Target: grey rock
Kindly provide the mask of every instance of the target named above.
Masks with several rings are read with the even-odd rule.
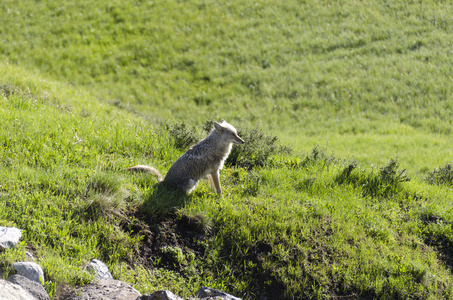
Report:
[[[21,237],[21,230],[13,227],[0,227],[0,249],[4,249],[11,248],[17,245],[18,244]]]
[[[136,300],[184,300],[184,299],[180,297],[169,291],[165,290],[163,291],[157,291],[152,294],[143,295],[137,298]]]
[[[66,299],[73,300],[126,300],[137,299],[137,297],[141,296],[141,293],[139,292],[131,286],[121,281],[116,280],[112,279],[106,279],[84,286],[76,291],[76,296],[67,297]]]
[[[226,293],[222,292],[218,290],[207,287],[202,287],[198,290],[197,295],[199,298],[216,299],[235,300],[241,300],[241,299]]]
[[[45,281],[44,273],[42,269],[37,263],[31,262],[17,262],[12,265],[13,269],[15,269],[17,273],[18,274],[23,276],[31,280],[40,284],[44,283]]]
[[[95,275],[95,280],[109,279],[113,279],[113,277],[108,268],[103,262],[96,259],[93,259],[90,263],[86,268],[89,272],[93,272]]]
[[[36,298],[31,294],[19,285],[16,284],[5,280],[0,280],[0,299],[15,300],[36,300]]]
[[[23,276],[15,274],[7,278],[7,281],[16,284],[20,286],[27,291],[37,299],[40,300],[50,300],[49,296],[43,286]],[[0,297],[0,299],[4,299],[2,298]]]

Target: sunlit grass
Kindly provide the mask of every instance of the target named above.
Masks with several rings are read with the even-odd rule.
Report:
[[[91,101],[112,105],[156,121],[183,122],[198,126],[210,118],[223,118],[234,124],[260,127],[282,137],[292,145],[307,152],[318,144],[327,145],[342,154],[357,156],[368,163],[381,163],[396,155],[414,172],[427,170],[427,152],[436,164],[447,156],[451,147],[452,92],[450,54],[451,39],[449,30],[453,25],[450,15],[453,6],[436,2],[410,3],[398,1],[357,3],[350,1],[339,3],[308,1],[285,3],[264,0],[205,3],[194,1],[123,2],[81,1],[38,2],[24,1],[11,6],[9,1],[2,2],[1,16],[4,21],[0,54],[1,61],[43,74],[48,78],[83,88],[90,93]],[[426,136],[439,141],[438,145],[431,143],[419,153],[410,150],[413,136]],[[373,137],[368,143],[361,142],[361,135]],[[389,140],[391,147],[381,147],[382,141]],[[401,132],[410,136],[399,141]],[[358,135],[358,141],[349,135]]]
[[[0,225],[23,228],[23,241],[17,248],[0,252],[0,267],[6,277],[13,262],[25,259],[25,252],[31,250],[46,273],[46,289],[53,298],[64,284],[84,285],[92,278],[83,268],[93,257],[106,262],[115,278],[129,283],[144,293],[168,288],[186,298],[193,296],[200,286],[207,285],[247,299],[309,298],[320,299],[337,297],[447,299],[452,297],[453,198],[450,181],[452,101],[450,50],[451,5],[439,3],[296,1],[290,3],[270,1],[235,1],[204,3],[197,1],[117,2],[88,1],[68,2],[5,1],[0,4],[1,27],[0,71]],[[164,173],[189,145],[206,134],[203,128],[206,121],[223,119],[235,125],[247,143],[236,149],[220,175],[224,196],[219,198],[203,181],[189,197],[161,189],[154,177],[125,171],[130,165],[150,164]],[[186,245],[164,245],[149,257],[138,257],[149,243],[145,224],[165,227],[161,220],[181,222],[197,237],[190,241],[204,251],[195,252]],[[173,231],[165,239],[179,238]],[[293,152],[281,146],[293,145]]]

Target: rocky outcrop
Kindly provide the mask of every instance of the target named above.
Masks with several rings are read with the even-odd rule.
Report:
[[[127,283],[114,279],[107,266],[99,260],[93,259],[85,269],[94,275],[93,283],[84,286],[63,296],[59,299],[80,300],[185,300],[170,291],[159,291],[149,294],[143,295]],[[17,300],[48,300],[49,296],[42,285],[45,282],[44,273],[41,267],[35,262],[17,262],[12,265],[17,274],[11,276],[6,280],[0,279],[0,299]],[[21,230],[16,228],[0,227],[0,250],[16,246],[21,238]],[[215,299],[234,300],[241,300],[241,299],[217,290],[205,287],[203,287],[198,291],[197,298],[189,298],[192,300],[200,299],[207,300]],[[30,253],[32,259],[34,259]]]

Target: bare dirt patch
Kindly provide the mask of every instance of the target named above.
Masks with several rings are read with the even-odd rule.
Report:
[[[195,254],[196,257],[200,259],[204,257],[208,239],[212,236],[204,225],[204,220],[202,216],[189,217],[184,215],[170,214],[159,216],[150,216],[137,211],[132,218],[136,221],[123,224],[123,228],[127,230],[144,236],[142,244],[138,250],[137,254],[130,263],[132,265],[139,264],[147,268],[154,268],[157,260],[160,267],[166,267],[170,269],[178,269],[178,264],[174,262],[174,257],[167,254],[163,249],[174,248],[178,248],[186,252],[189,251]]]

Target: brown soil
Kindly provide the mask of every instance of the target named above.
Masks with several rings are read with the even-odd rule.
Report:
[[[209,232],[203,224],[204,222],[203,217],[199,216],[190,217],[183,215],[167,214],[159,217],[146,215],[137,211],[134,216],[134,219],[139,221],[132,224],[124,224],[123,227],[127,230],[135,232],[144,236],[142,245],[138,250],[137,254],[130,263],[130,265],[139,264],[147,268],[151,268],[156,267],[154,262],[159,261],[159,267],[165,266],[165,267],[177,269],[172,258],[167,256],[162,250],[165,247],[177,247],[183,250],[184,252],[191,251],[200,259],[204,257],[206,242],[210,236]]]

